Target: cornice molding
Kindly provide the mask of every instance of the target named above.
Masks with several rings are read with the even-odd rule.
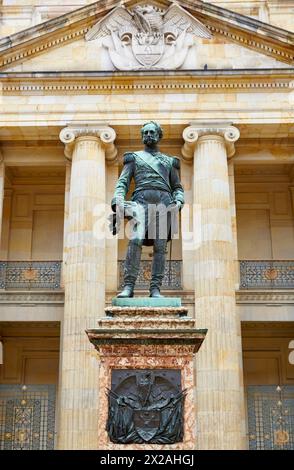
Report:
[[[42,304],[59,304],[64,305],[64,292],[30,292],[0,291],[0,304]]]
[[[100,0],[96,2],[74,10],[41,23],[26,29],[0,39],[0,52],[21,46],[25,43],[36,41],[40,41],[41,38],[66,28],[68,30],[72,25],[80,26],[90,19],[95,22],[100,16],[104,16],[109,11],[117,6],[121,3],[119,0]]]
[[[268,45],[263,42],[256,39],[252,39],[244,35],[238,34],[235,32],[231,32],[223,28],[212,25],[206,25],[209,30],[215,35],[215,34],[231,40],[256,51],[270,56],[274,58],[279,61],[282,61],[288,63],[293,63],[294,58],[294,54],[280,48],[274,47],[272,45]]]
[[[44,52],[45,51],[58,46],[61,44],[66,44],[74,40],[76,40],[85,35],[90,28],[86,27],[75,31],[68,32],[62,36],[47,41],[43,39],[35,46],[31,48],[27,46],[21,50],[14,54],[9,54],[0,61],[0,67],[5,68],[12,65],[16,62]]]
[[[280,290],[272,291],[274,290],[269,291],[263,290],[258,291],[251,290],[253,291],[247,290],[240,290],[236,292],[236,300],[237,304],[294,304],[294,290]]]
[[[38,292],[0,291],[0,304],[57,304],[64,305],[64,292],[49,292],[51,291]],[[294,304],[294,290],[283,290],[269,291],[261,290],[257,291],[251,290],[240,290],[236,292],[236,300],[237,304]],[[192,292],[180,291],[166,291],[166,295],[173,296],[181,296],[185,306],[194,305],[194,295]],[[111,305],[111,298],[115,296],[117,292],[107,292],[106,295],[107,304]]]
[[[183,138],[185,142],[182,148],[182,153],[184,160],[188,161],[192,160],[194,155],[194,151],[201,137],[214,136],[218,136],[222,137],[226,147],[227,153],[227,157],[230,158],[234,155],[235,151],[235,142],[239,139],[240,135],[239,129],[231,125],[231,123],[219,122],[221,123],[212,123],[191,123],[191,125],[184,129],[183,134]]]
[[[116,158],[117,154],[117,150],[114,144],[114,141],[116,137],[116,133],[115,130],[106,124],[88,124],[80,123],[82,124],[68,125],[66,128],[62,129],[59,135],[61,142],[66,145],[64,151],[66,158],[71,159],[76,140],[77,139],[82,137],[86,137],[93,136],[101,141],[102,144],[105,149],[105,157],[108,162],[113,162]]]
[[[175,84],[171,85],[167,84],[136,84],[128,85],[118,84],[98,85],[80,84],[72,85],[68,84],[50,85],[46,84],[38,85],[4,85],[2,89],[3,92],[44,92],[76,92],[78,91],[83,93],[100,91],[104,93],[111,91],[121,92],[122,91],[137,91],[162,90],[166,91],[177,90],[185,91],[194,90],[208,90],[245,89],[250,90],[258,88],[258,89],[281,88],[288,88],[288,85],[284,83],[256,83],[252,83],[242,84],[238,83],[228,84],[224,83],[220,84],[193,84],[189,85],[185,84]]]
[[[227,90],[236,90],[246,92],[258,90],[265,91],[276,89],[287,92],[293,91],[293,69],[271,69],[255,70],[241,69],[239,70],[213,70],[205,71],[201,70],[181,72],[151,73],[144,74],[135,72],[122,74],[117,72],[106,73],[100,72],[58,72],[6,73],[0,74],[2,95],[13,95],[24,92],[36,95],[45,93],[50,95],[62,93],[85,94],[97,93],[101,94],[116,93],[149,92],[156,90],[172,93],[176,91],[190,93],[195,90],[199,93],[206,93],[211,91],[221,93]]]
[[[219,19],[221,18],[226,20],[228,24],[245,28],[253,33],[260,32],[260,34],[269,36],[270,35],[280,39],[291,44],[293,41],[294,33],[271,24],[263,22],[252,17],[221,7],[216,4],[197,0],[181,0],[180,2],[182,7],[193,11],[203,15],[209,16],[212,18]]]

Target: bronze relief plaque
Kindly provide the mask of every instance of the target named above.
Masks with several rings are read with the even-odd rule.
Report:
[[[112,370],[111,390],[107,390],[109,402],[107,430],[110,440],[115,443],[151,443],[170,444],[182,441],[184,420],[183,416],[184,400],[187,391],[181,389],[181,371],[172,369],[122,369]]]

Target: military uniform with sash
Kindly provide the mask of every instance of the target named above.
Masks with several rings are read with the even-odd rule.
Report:
[[[180,162],[178,158],[168,156],[160,152],[139,151],[124,153],[124,167],[116,186],[114,197],[111,204],[115,213],[117,205],[122,205],[128,192],[132,178],[134,178],[135,188],[131,198],[134,210],[136,222],[128,247],[124,270],[124,286],[134,287],[139,269],[142,247],[144,245],[154,245],[154,254],[152,268],[152,277],[150,285],[150,291],[154,288],[160,289],[164,275],[165,263],[165,254],[167,241],[171,239],[177,229],[175,222],[178,210],[174,210],[177,206],[181,209],[184,204],[184,193],[179,176]],[[160,229],[161,219],[160,207],[168,208],[166,215],[166,230]],[[149,209],[152,204],[152,210]]]

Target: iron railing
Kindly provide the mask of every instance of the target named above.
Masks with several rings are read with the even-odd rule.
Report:
[[[61,273],[62,261],[0,261],[0,289],[22,289],[26,290],[37,289],[61,289]]]
[[[240,289],[294,289],[294,260],[242,260],[240,263]]]
[[[57,290],[61,289],[61,277],[62,261],[0,261],[0,289],[47,290]],[[263,289],[267,290],[272,289],[294,289],[294,260],[242,260],[240,263],[240,289]],[[162,287],[165,289],[176,290],[182,289],[182,260],[173,260],[166,263],[165,273]],[[142,260],[140,266],[139,274],[136,285],[136,288],[140,290],[148,289],[151,276],[151,272],[152,260]],[[119,260],[119,288],[123,287],[123,278],[124,260]]]
[[[166,262],[165,271],[162,287],[163,289],[178,290],[182,289],[182,260],[172,260]],[[136,285],[136,289],[143,290],[148,289],[151,278],[151,272],[152,260],[143,260],[140,264],[139,274],[137,280]],[[119,260],[119,288],[123,288],[123,282],[124,260]]]

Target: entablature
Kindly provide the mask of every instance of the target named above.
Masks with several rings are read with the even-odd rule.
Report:
[[[16,95],[20,94],[33,95],[47,94],[51,95],[68,94],[107,94],[111,93],[120,94],[163,92],[164,93],[196,93],[219,92],[230,92],[239,91],[248,92],[281,90],[288,91],[293,91],[293,76],[294,68],[286,69],[262,69],[258,70],[252,69],[210,70],[168,71],[120,72],[95,72],[91,71],[75,72],[6,72],[0,73],[3,95]]]

